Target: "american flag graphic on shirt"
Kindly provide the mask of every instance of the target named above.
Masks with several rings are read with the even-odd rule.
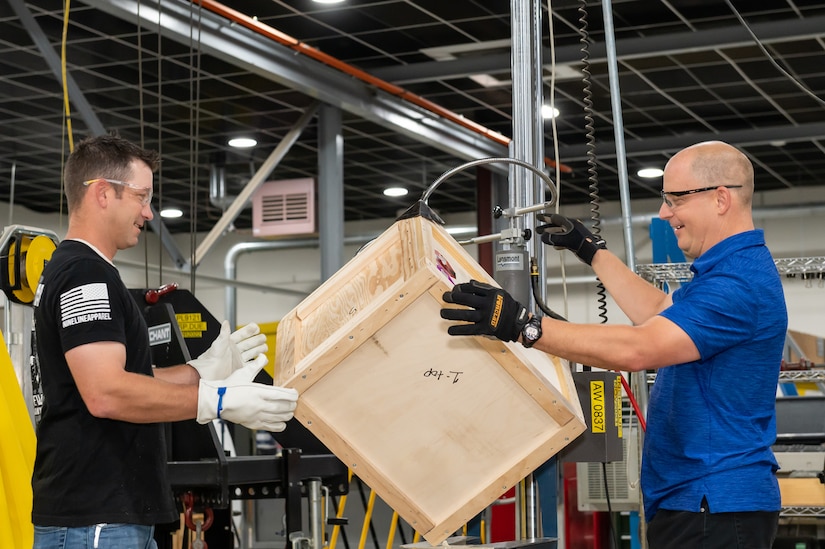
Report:
[[[111,311],[106,283],[90,283],[78,287],[61,294],[60,298],[61,320],[64,328],[81,323],[104,320],[111,320]]]

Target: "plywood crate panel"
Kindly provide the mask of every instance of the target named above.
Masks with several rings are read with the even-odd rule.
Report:
[[[781,503],[783,507],[825,507],[825,485],[817,478],[804,478],[789,477],[778,479],[781,496]]]
[[[495,283],[441,226],[420,216],[398,221],[287,315],[279,325],[275,366],[276,382],[299,390],[300,396],[295,415],[389,505],[432,544],[438,544],[580,434],[586,428],[568,365],[556,357],[512,343],[480,337],[451,337],[446,333],[450,322],[440,319],[441,296],[456,283],[475,279]]]

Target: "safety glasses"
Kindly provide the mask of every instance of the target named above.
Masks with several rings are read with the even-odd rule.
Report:
[[[128,182],[105,178],[95,178],[83,182],[84,187],[98,181],[102,181],[126,187],[135,191],[135,195],[140,201],[141,205],[145,206],[151,203],[153,196],[153,189],[139,186]]]
[[[718,185],[716,186],[680,191],[670,191],[672,192],[661,191],[661,196],[665,204],[669,207],[673,207],[674,205],[672,201],[668,197],[668,195],[674,197],[681,197],[703,192],[715,190],[720,187],[731,188],[740,188],[744,185]]]

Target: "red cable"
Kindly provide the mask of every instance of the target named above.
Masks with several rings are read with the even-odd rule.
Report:
[[[624,389],[637,416],[641,429],[646,433],[646,424],[645,420],[636,400],[634,395],[629,386],[623,374],[620,373],[621,382]]]

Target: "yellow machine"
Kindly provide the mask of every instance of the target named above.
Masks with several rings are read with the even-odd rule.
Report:
[[[32,504],[31,479],[34,464],[36,440],[34,430],[24,399],[14,372],[11,358],[6,349],[5,341],[0,334],[2,345],[0,352],[0,547],[31,547],[33,543],[33,528],[30,515]]]
[[[28,367],[28,361],[21,361],[17,370],[5,338],[0,334],[0,448],[0,547],[31,547],[33,543],[33,527],[31,523],[32,491],[30,482],[35,458],[36,439],[31,415],[24,395],[30,380],[24,373],[29,373],[23,367]],[[7,313],[14,307],[25,308],[27,316],[31,316],[30,307],[24,307],[32,304],[43,269],[56,247],[58,240],[54,234],[38,229],[17,225],[6,227],[0,238],[0,277],[2,288],[8,299],[6,306]],[[5,332],[21,333],[25,330],[6,325]],[[18,315],[7,314],[5,318],[10,319]]]

